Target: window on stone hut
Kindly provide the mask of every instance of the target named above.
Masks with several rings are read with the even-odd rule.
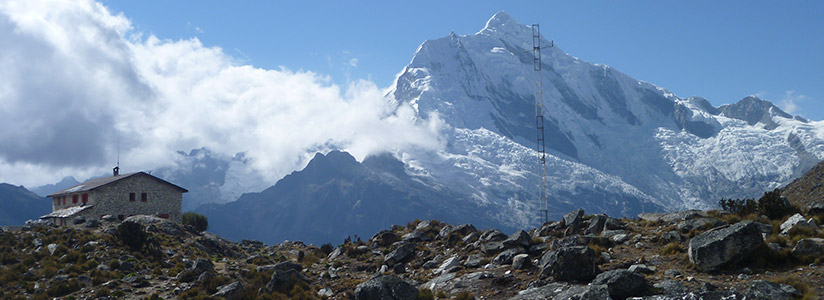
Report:
[[[78,202],[78,195],[74,194],[76,195],[72,195],[72,202],[73,204],[77,204]]]
[[[145,193],[141,193],[141,202],[147,202],[147,201],[148,198],[147,193],[143,192]]]
[[[81,201],[84,205],[85,204],[88,202],[88,194],[84,193],[85,194],[82,194]]]
[[[136,194],[134,193],[130,193],[129,196],[129,201],[131,202],[135,202],[136,200]]]

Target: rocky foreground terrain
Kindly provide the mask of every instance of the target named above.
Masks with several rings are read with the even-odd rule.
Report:
[[[123,221],[86,222],[67,229],[34,223],[0,233],[0,298],[8,299],[368,299],[818,299],[823,295],[821,258],[824,253],[824,232],[817,221],[824,211],[816,204],[802,215],[789,213],[773,218],[748,212],[745,216],[724,211],[686,211],[663,214],[642,214],[636,219],[618,219],[603,215],[586,215],[581,209],[569,213],[561,220],[530,230],[506,234],[497,230],[479,230],[472,225],[452,225],[434,221],[416,221],[379,232],[366,241],[354,236],[337,247],[327,244],[320,247],[289,241],[269,246],[255,241],[231,242],[209,233],[198,233],[190,227],[149,216],[135,216]]]

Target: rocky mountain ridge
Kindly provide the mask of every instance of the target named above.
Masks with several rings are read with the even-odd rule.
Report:
[[[173,222],[149,216],[134,216],[121,223],[114,218],[98,222],[80,222],[73,228],[57,228],[41,223],[28,223],[24,228],[0,233],[0,277],[5,283],[0,289],[0,297],[39,299],[70,296],[79,299],[208,299],[281,299],[286,298],[321,299],[813,299],[824,292],[816,282],[822,280],[823,230],[814,220],[798,215],[772,220],[760,216],[748,221],[728,212],[699,210],[643,214],[637,219],[617,219],[602,214],[588,215],[577,209],[559,220],[528,231],[517,231],[508,235],[496,229],[478,230],[472,224],[452,225],[433,220],[411,222],[405,226],[394,225],[373,235],[370,239],[349,238],[336,248],[329,244],[318,247],[293,240],[269,246],[256,241],[231,242],[209,233],[199,233]],[[124,224],[134,224],[147,235],[145,246],[135,247],[122,238]],[[806,212],[820,218],[822,212]]]

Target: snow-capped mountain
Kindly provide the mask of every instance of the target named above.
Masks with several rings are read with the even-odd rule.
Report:
[[[187,210],[205,203],[218,202],[197,209],[209,216],[213,230],[233,239],[256,238],[271,242],[291,238],[313,239],[317,242],[335,242],[352,233],[369,234],[394,223],[432,217],[512,229],[536,226],[540,220],[538,153],[534,149],[536,142],[532,40],[532,29],[501,12],[492,17],[480,32],[468,35],[453,34],[424,42],[387,92],[387,101],[400,107],[412,106],[420,122],[437,115],[445,125],[441,132],[446,145],[438,150],[413,148],[401,149],[357,162],[347,153],[318,154],[304,169],[286,177],[270,187],[253,171],[241,153],[234,157],[214,157],[206,148],[180,153],[175,166],[154,171],[156,175],[181,184],[193,191],[186,199]],[[633,217],[639,212],[714,207],[720,198],[754,197],[790,182],[824,157],[824,122],[810,121],[787,114],[769,102],[750,95],[733,104],[715,107],[701,97],[681,98],[663,88],[634,79],[606,65],[593,64],[566,54],[558,46],[542,49],[544,117],[549,154],[547,161],[550,196],[549,213],[552,220],[575,208],[583,208],[588,212]]]
[[[589,63],[567,54],[558,47],[542,49],[546,137],[552,158],[548,165],[551,173],[550,188],[553,201],[588,207],[579,197],[567,196],[571,183],[589,185],[595,190],[616,191],[615,187],[623,187],[637,198],[660,204],[669,209],[711,207],[722,197],[752,196],[785,184],[801,174],[824,156],[824,123],[808,121],[785,113],[769,102],[750,96],[734,104],[716,108],[703,98],[680,98],[660,87],[634,79],[608,66]],[[480,141],[486,139],[509,141],[528,148],[535,146],[532,35],[531,27],[517,22],[503,11],[490,18],[483,30],[471,35],[451,35],[422,43],[410,63],[399,76],[389,95],[397,103],[407,103],[415,107],[421,119],[436,111],[446,123],[453,126],[455,139]],[[467,153],[481,165],[508,166],[500,157],[512,161],[522,160],[507,170],[523,170],[523,178],[507,182],[507,171],[502,169],[486,174],[456,164],[445,170],[440,162],[412,156],[404,161],[429,171],[441,182],[462,181],[462,177],[504,176],[492,186],[485,184],[468,184],[480,192],[495,185],[508,185],[503,190],[527,190],[534,185],[532,152],[503,144],[498,147],[470,141],[459,146],[453,144],[444,156]],[[568,174],[585,169],[614,184],[609,188],[601,183],[569,179]],[[488,160],[472,154],[473,150],[492,154]],[[514,202],[514,197],[497,193],[498,200]]]

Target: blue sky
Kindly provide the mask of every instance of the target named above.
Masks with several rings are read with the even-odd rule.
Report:
[[[327,76],[333,83],[344,84],[359,79],[371,80],[381,87],[390,86],[395,76],[410,60],[417,46],[425,40],[444,36],[453,31],[458,34],[476,33],[495,12],[504,10],[524,24],[540,23],[544,35],[566,52],[588,61],[610,65],[633,77],[667,88],[682,97],[699,96],[707,98],[716,106],[736,101],[750,94],[756,94],[794,113],[816,120],[824,120],[824,54],[824,2],[820,1],[432,1],[194,1],[117,1],[105,0],[104,4],[115,13],[121,12],[131,21],[135,31],[171,40],[198,38],[206,46],[217,46],[241,62],[268,69],[287,68],[294,71],[305,70]]]

